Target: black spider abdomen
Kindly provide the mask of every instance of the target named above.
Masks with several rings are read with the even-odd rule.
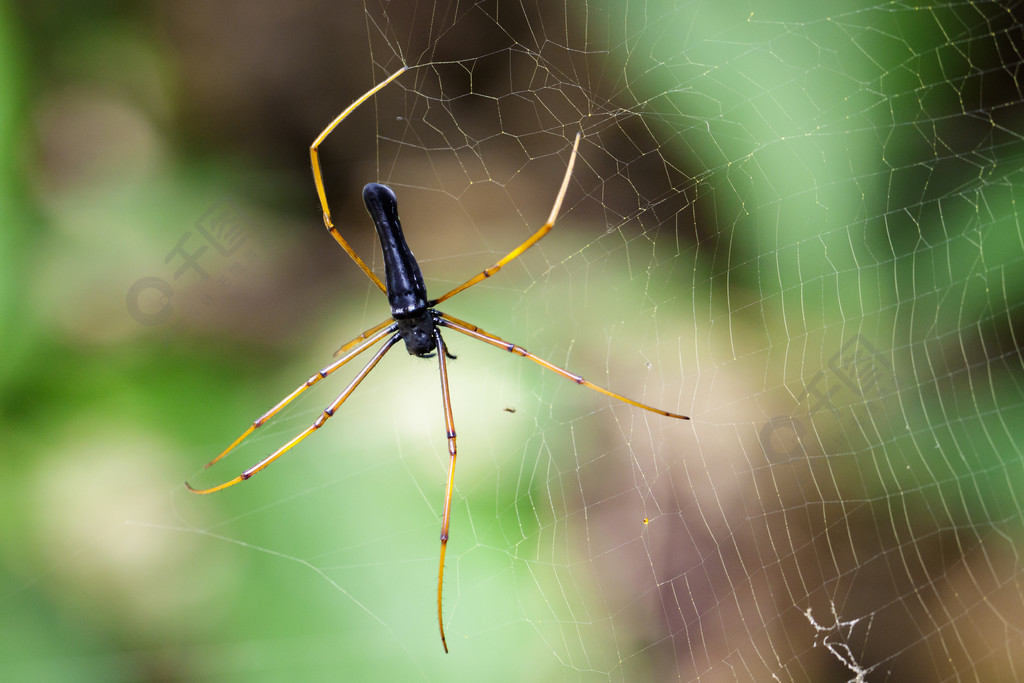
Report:
[[[380,240],[385,267],[385,283],[392,314],[396,319],[407,318],[417,318],[424,315],[427,308],[426,290],[421,271],[404,237],[397,209],[397,202],[394,192],[387,186],[371,182],[364,187],[363,198],[368,212],[372,218]],[[424,321],[430,324],[428,313]]]
[[[437,345],[434,335],[436,323],[428,305],[425,286],[420,268],[405,240],[397,210],[397,200],[393,191],[387,186],[371,182],[364,187],[363,198],[368,212],[372,218],[381,244],[385,267],[385,283],[392,316],[398,324],[398,332],[411,355],[426,356],[433,352]]]

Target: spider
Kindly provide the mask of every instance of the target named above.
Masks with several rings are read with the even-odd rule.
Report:
[[[440,329],[445,328],[528,359],[576,383],[628,404],[665,416],[685,420],[690,417],[646,405],[594,384],[528,352],[524,348],[485,331],[474,325],[437,310],[437,305],[493,275],[540,240],[553,228],[568,186],[577,154],[581,134],[577,133],[563,179],[547,221],[532,235],[497,262],[436,299],[428,299],[420,268],[406,242],[402,231],[394,192],[384,184],[370,183],[363,188],[363,199],[380,239],[385,267],[385,282],[381,281],[351,247],[332,222],[319,162],[318,148],[328,135],[355,109],[402,74],[409,67],[403,67],[362,95],[332,121],[311,144],[310,151],[314,181],[323,212],[323,220],[327,230],[369,279],[387,296],[391,311],[390,316],[343,345],[335,352],[336,360],[317,372],[259,418],[222,452],[205,466],[209,467],[224,457],[303,392],[382,340],[383,344],[337,397],[312,424],[264,459],[230,480],[207,489],[196,489],[186,482],[187,489],[197,494],[207,494],[222,490],[248,479],[269,465],[326,423],[393,346],[403,340],[409,355],[427,358],[437,355],[442,403],[450,461],[443,503],[441,523],[437,610],[442,645],[447,653],[442,610],[442,593],[446,546],[448,540],[456,455],[456,434],[450,399],[446,359],[452,359]]]

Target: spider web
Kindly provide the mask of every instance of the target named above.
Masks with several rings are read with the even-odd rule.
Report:
[[[1021,227],[1021,5],[1001,3],[680,3],[417,4],[411,12],[373,1],[364,5],[367,40],[348,100],[405,64],[412,68],[341,125],[322,153],[340,155],[347,137],[374,138],[371,156],[334,176],[386,182],[398,195],[405,231],[435,296],[492,263],[536,229],[550,210],[577,130],[584,138],[556,230],[499,274],[440,307],[629,397],[694,417],[690,423],[661,418],[587,391],[524,361],[450,333],[452,398],[460,453],[444,590],[449,658],[441,658],[433,608],[442,486],[447,463],[435,364],[391,353],[329,427],[264,475],[231,492],[238,514],[192,526],[306,591],[295,611],[336,613],[348,667],[394,678],[488,677],[555,680],[1007,680],[1021,678],[1024,619],[1021,566],[1022,384],[1019,336],[1024,242]],[[353,280],[346,319],[309,344],[323,351],[377,322],[387,310],[378,290]],[[331,398],[331,386],[258,435],[235,463],[280,444]],[[338,632],[303,636],[301,646],[326,659]],[[320,361],[301,359],[280,376],[300,380]],[[359,251],[381,272],[373,241],[353,236]],[[327,160],[328,195],[339,191]]]

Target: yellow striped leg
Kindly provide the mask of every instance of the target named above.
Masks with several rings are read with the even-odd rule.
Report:
[[[372,88],[356,100],[340,114],[323,130],[310,147],[310,154],[315,185],[322,208],[324,224],[332,236],[365,274],[376,284],[381,291],[386,293],[386,287],[358,255],[333,224],[326,196],[319,158],[318,147],[335,128],[357,108],[408,69],[404,66]]]
[[[569,162],[553,207],[545,224],[530,237],[492,266],[482,271],[462,284],[449,291],[437,299],[430,301],[429,305],[433,307],[460,292],[495,274],[503,267],[523,253],[546,235],[553,227],[563,201],[576,159],[581,133],[576,134]]]
[[[688,416],[674,413],[639,402],[616,393],[588,381],[582,377],[574,374],[532,354],[521,347],[482,330],[474,325],[442,313],[438,324],[464,334],[478,340],[531,360],[541,366],[581,385],[628,404],[665,416],[680,419],[689,420]]]
[[[437,592],[437,603],[438,619],[442,644],[446,653],[448,652],[444,630],[442,611],[442,593],[446,546],[449,535],[449,527],[457,450],[456,445],[456,435],[451,407],[446,361],[447,351],[439,329],[435,327],[434,334],[437,347],[437,354],[439,361],[439,371],[448,446],[450,460],[443,506],[439,568],[439,574]]]
[[[186,487],[194,493],[205,494],[221,490],[245,480],[264,468],[322,425],[347,398],[383,356],[400,338],[396,334],[384,344],[342,393],[311,426],[258,464],[246,470],[236,478],[216,486],[205,489],[196,489],[186,482]],[[318,372],[260,418],[219,455],[206,465],[207,468],[220,460],[284,407],[311,386],[332,373],[350,360],[378,342],[382,338],[395,331],[397,323],[379,332],[342,358]]]

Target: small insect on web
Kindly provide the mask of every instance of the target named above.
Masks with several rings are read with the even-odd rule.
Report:
[[[347,386],[313,423],[264,459],[230,480],[207,489],[196,489],[185,482],[190,491],[199,494],[214,493],[248,479],[287,452],[326,423],[395,344],[404,340],[408,354],[421,357],[437,356],[440,378],[441,396],[450,460],[442,510],[441,541],[437,590],[437,612],[442,644],[447,653],[442,612],[442,593],[446,546],[448,538],[456,456],[456,434],[450,399],[446,360],[452,358],[440,330],[446,328],[528,359],[574,382],[623,402],[667,417],[688,420],[689,416],[673,413],[638,402],[594,384],[528,352],[519,346],[436,309],[438,304],[491,276],[543,238],[553,227],[568,187],[577,155],[581,134],[575,136],[571,154],[560,188],[547,221],[532,235],[497,262],[436,299],[428,299],[421,271],[403,236],[394,192],[385,185],[370,183],[363,189],[363,199],[380,238],[385,266],[385,282],[381,281],[358,255],[333,224],[326,196],[319,160],[318,148],[328,135],[359,106],[407,70],[403,67],[362,95],[329,124],[311,145],[310,150],[314,181],[323,211],[323,220],[328,231],[371,281],[387,296],[391,310],[390,316],[343,345],[335,353],[338,359],[316,373],[260,417],[206,467],[217,462],[306,390],[379,342],[385,341]]]

